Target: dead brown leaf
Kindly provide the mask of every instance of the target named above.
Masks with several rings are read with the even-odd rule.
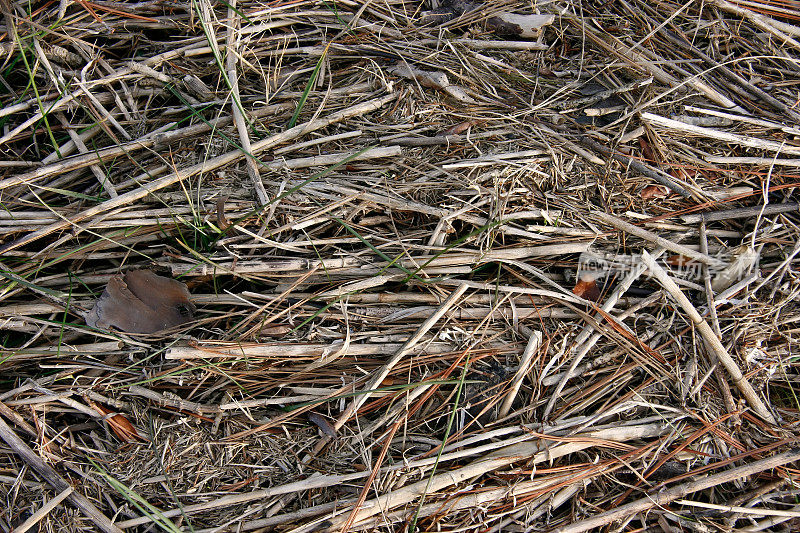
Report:
[[[86,322],[89,326],[101,329],[114,329],[129,333],[152,333],[174,327],[190,321],[196,308],[190,300],[190,295],[185,285],[178,281],[157,275],[149,270],[135,270],[122,275],[116,275],[111,277],[104,292],[86,316]]]

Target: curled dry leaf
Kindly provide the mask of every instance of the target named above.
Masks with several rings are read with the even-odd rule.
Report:
[[[487,29],[498,35],[534,39],[540,36],[544,27],[552,24],[555,20],[555,15],[549,14],[531,14],[497,13],[486,21]],[[439,7],[428,12],[423,13],[421,18],[422,24],[443,24],[471,11],[485,10],[488,6],[486,2],[471,0],[446,0],[438,2]]]
[[[174,327],[190,321],[196,308],[190,300],[190,294],[185,285],[178,281],[160,276],[148,270],[135,270],[125,274],[112,276],[101,296],[86,316],[86,323],[92,327],[109,330],[114,329],[129,333],[152,333]]]
[[[760,253],[749,245],[742,245],[733,250],[732,259],[728,266],[716,273],[712,282],[712,289],[716,294],[728,288],[736,282],[740,280],[758,265]]]
[[[250,484],[259,479],[259,476],[252,476],[248,478],[235,483],[220,485],[219,489],[220,491],[229,492],[240,490]]]
[[[335,428],[329,421],[319,414],[311,411],[308,415],[308,419],[313,423],[318,426],[321,431],[327,436],[331,438],[337,438],[337,432]]]
[[[228,220],[225,214],[225,203],[227,200],[227,196],[222,196],[216,199],[217,220],[220,229],[224,230],[231,226],[231,224]]]
[[[684,268],[696,267],[699,268],[702,264],[695,260],[686,256],[677,254],[679,255],[670,255],[665,257],[665,262],[671,266],[675,267]]]
[[[640,195],[643,200],[647,200],[668,197],[671,191],[666,187],[662,185],[651,185],[642,189]]]
[[[458,135],[466,131],[473,126],[477,125],[480,122],[476,120],[467,120],[459,123],[436,135],[439,136],[443,136]]]
[[[123,414],[116,414],[110,415],[113,411],[99,404],[91,402],[91,406],[102,415],[105,416],[110,428],[122,442],[142,441],[145,440],[138,432],[131,422]]]

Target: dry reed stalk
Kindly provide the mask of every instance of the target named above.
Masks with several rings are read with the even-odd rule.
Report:
[[[0,2],[0,264],[0,413],[22,440],[100,511],[131,530],[154,524],[131,503],[135,495],[195,531],[248,531],[279,526],[300,531],[352,523],[353,530],[390,529],[414,522],[421,529],[497,532],[565,528],[593,512],[623,510],[639,498],[629,486],[680,487],[683,477],[704,474],[703,457],[730,457],[740,468],[791,445],[799,421],[792,356],[798,321],[796,159],[800,114],[796,111],[800,36],[791,6],[757,0],[703,3],[546,4],[438,2],[438,7],[398,2],[212,3],[42,3]],[[82,318],[115,274],[142,268],[186,282],[199,311],[181,331],[146,336],[88,329]],[[730,339],[729,356],[754,370],[746,377],[777,426],[756,415],[760,405],[735,401],[690,312],[669,304],[657,280],[641,276],[642,263],[592,284],[578,275],[588,250],[607,260],[636,256],[643,240],[666,247],[659,262],[718,338]],[[781,469],[706,492],[711,520],[730,529],[769,528],[788,515],[755,522],[737,509],[795,510]],[[4,523],[33,508],[42,530],[98,528],[64,502],[48,501],[16,451],[4,450],[0,495],[8,505]],[[620,514],[618,527],[645,530],[698,526],[680,517],[697,509],[679,498],[664,510]],[[726,268],[746,248],[754,268],[714,295],[708,267]],[[550,21],[531,39],[507,24]],[[441,302],[466,287],[457,304],[443,311]],[[103,467],[109,478],[85,471],[91,460]],[[414,356],[396,358],[412,338]]]
[[[68,487],[40,508],[21,524],[15,527],[14,531],[18,533],[23,533],[34,527],[50,512],[54,509],[75,490],[71,487]]]
[[[382,512],[387,509],[392,509],[409,503],[428,492],[436,492],[474,477],[524,459],[533,464],[549,460],[590,447],[595,443],[606,439],[623,441],[635,438],[655,437],[664,431],[663,427],[656,425],[612,429],[575,438],[572,442],[554,446],[548,449],[544,442],[524,443],[509,446],[493,452],[486,457],[456,470],[436,475],[433,479],[420,481],[387,494],[367,503],[356,515],[356,522]],[[324,531],[336,532],[343,522],[342,517],[330,519],[330,523]],[[308,527],[295,529],[292,533],[305,533],[312,530]]]
[[[558,533],[579,533],[603,526],[620,519],[657,506],[662,506],[686,495],[719,485],[723,483],[776,468],[800,459],[800,451],[792,450],[719,473],[710,475],[702,479],[673,487],[648,496],[595,516],[558,529]]]
[[[33,232],[21,239],[0,247],[0,253],[4,253],[35,241],[54,232],[74,225],[79,227],[79,222],[116,208],[128,205],[152,193],[198,174],[208,172],[233,162],[243,157],[242,151],[237,150],[157,179],[133,191],[121,195],[71,217],[67,221],[55,223]],[[365,103],[354,106],[343,112],[335,113],[324,119],[317,119],[313,123],[300,125],[254,144],[249,155],[253,156],[266,149],[353,116],[364,114],[380,107],[395,99],[395,95],[388,95]]]
[[[687,314],[700,333],[708,348],[722,364],[731,376],[734,384],[740,391],[757,414],[769,423],[775,425],[777,421],[743,375],[737,364],[722,344],[719,338],[680,289],[664,270],[661,266],[657,264],[649,253],[643,250],[642,255],[643,262],[664,288]]]

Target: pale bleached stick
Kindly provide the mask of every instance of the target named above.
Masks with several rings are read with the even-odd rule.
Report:
[[[239,88],[237,67],[240,47],[240,35],[241,21],[239,13],[236,9],[236,0],[231,0],[228,6],[228,18],[229,22],[227,36],[226,64],[231,90],[232,114],[239,136],[242,148],[245,153],[251,153],[251,144],[247,124],[244,117]],[[261,178],[259,166],[252,157],[246,157],[246,164],[247,170],[258,200],[261,205],[265,205],[269,202],[269,198]]]
[[[465,282],[461,282],[451,294],[437,309],[430,317],[423,322],[417,330],[367,383],[361,394],[355,396],[351,404],[342,412],[333,425],[334,429],[338,430],[350,419],[367,400],[400,360],[409,354],[420,340],[457,301],[470,286]],[[303,457],[303,463],[307,464],[314,457],[330,442],[331,438],[326,436],[317,443],[309,454]]]
[[[174,276],[193,276],[218,275],[222,273],[255,274],[271,272],[307,271],[314,268],[330,271],[353,268],[364,269],[368,264],[377,269],[383,269],[387,266],[391,266],[389,262],[377,262],[355,257],[317,259],[299,258],[291,258],[246,260],[242,261],[219,261],[214,265],[186,263],[168,264]],[[535,258],[586,252],[591,243],[570,242],[560,244],[532,246],[499,248],[486,251],[472,251],[434,255],[426,254],[392,262],[405,268],[415,270],[420,267],[429,270],[434,267],[472,266],[485,263]]]
[[[797,29],[795,26],[781,22],[765,15],[756,12],[752,10],[741,7],[726,0],[712,0],[712,3],[724,10],[742,17],[750,21],[756,26],[770,34],[778,40],[784,45],[788,44],[800,51],[800,43],[786,33],[796,33]],[[783,56],[787,59],[790,58]]]
[[[710,163],[723,164],[750,164],[766,166],[779,166],[800,167],[800,159],[786,159],[770,157],[736,156],[704,156],[704,160]]]
[[[161,512],[160,516],[167,518],[172,518],[183,515],[194,514],[198,512],[229,507],[253,501],[265,499],[290,493],[340,485],[352,481],[367,477],[370,473],[366,471],[340,475],[317,475],[295,482],[242,494],[230,494],[213,500],[195,504],[186,505]],[[150,516],[146,515],[119,522],[117,526],[122,529],[126,529],[141,525],[150,523],[152,520]]]
[[[645,112],[641,114],[641,118],[647,122],[661,126],[670,130],[691,134],[749,147],[785,154],[794,155],[800,155],[800,147],[788,146],[783,143],[735,134],[704,127],[692,125],[650,113]]]
[[[553,460],[597,445],[603,440],[619,442],[657,437],[667,431],[668,425],[659,423],[617,427],[587,432],[573,437],[570,441],[555,445],[543,437],[534,441],[517,443],[497,450],[465,466],[446,472],[440,473],[391,491],[365,503],[356,515],[356,523],[377,514],[390,511],[409,504],[425,494],[436,493],[463,482],[507,466],[515,462],[523,460],[532,465]],[[338,531],[348,517],[344,515],[331,518],[326,532]],[[295,528],[291,533],[311,533],[316,525]]]
[[[533,500],[530,507],[526,506],[496,526],[491,531],[507,531],[506,526],[516,521],[519,517],[527,513],[526,519],[530,524],[538,516],[566,502],[570,498],[564,497],[583,489],[585,479],[570,482],[569,473],[547,478],[539,478],[533,481],[516,482],[510,487],[505,486],[460,494],[447,504],[448,513],[475,508],[484,508],[496,504],[500,501],[520,500],[531,493],[544,494]],[[378,528],[386,529],[392,525],[405,522],[408,518],[408,510],[403,508],[371,518],[353,525],[349,531],[374,530]],[[442,502],[437,502],[423,505],[417,509],[416,515],[420,518],[442,513]],[[536,502],[540,502],[536,512],[531,512]],[[565,488],[554,492],[565,483],[569,483]],[[607,475],[608,471],[598,474],[592,476]]]
[[[698,501],[680,499],[675,502],[680,505],[723,511],[728,513],[735,512],[745,515],[758,516],[774,516],[800,518],[800,512],[791,510],[770,509],[757,507],[747,507],[728,505],[722,505],[709,503]]]
[[[542,333],[538,331],[534,331],[531,336],[521,358],[519,367],[511,383],[510,389],[505,398],[498,413],[498,419],[505,418],[509,412],[521,386],[523,379],[528,372],[530,368],[531,361],[541,345],[542,341]]]
[[[576,522],[554,531],[558,533],[580,533],[598,528],[624,518],[656,507],[660,507],[689,494],[765,471],[771,470],[786,464],[800,459],[800,450],[795,448],[787,452],[715,474],[690,482],[646,495],[645,497],[628,504],[622,505],[612,510],[601,513],[593,517]]]
[[[776,420],[758,396],[755,391],[743,375],[736,362],[727,351],[708,323],[703,318],[673,280],[669,276],[655,261],[649,253],[643,251],[642,260],[666,291],[671,295],[690,318],[701,335],[710,351],[714,354],[730,374],[734,383],[752,408],[755,413],[771,424],[777,424]]]
[[[543,419],[547,419],[565,385],[575,374],[576,369],[586,355],[599,340],[603,334],[594,331],[588,324],[577,337],[573,345],[577,352],[567,372],[563,374],[556,388],[548,401],[542,416]],[[635,265],[602,305],[601,310],[606,313],[610,312],[626,292],[646,269],[641,265]],[[662,247],[654,252],[657,258],[665,251]]]
[[[624,221],[610,214],[600,212],[595,215],[602,220],[618,229],[639,237],[675,253],[713,267],[721,267],[725,266],[724,262],[708,255],[663,238],[649,231]]]
[[[28,172],[0,180],[0,190],[17,185],[32,184],[45,178],[64,174],[71,171],[81,169],[96,163],[112,161],[116,157],[153,147],[161,147],[200,135],[215,128],[220,128],[231,122],[232,117],[220,117],[182,128],[174,129],[177,123],[170,122],[132,141],[103,148],[84,154],[61,158],[48,156],[43,160],[44,166],[39,166]],[[255,117],[269,116],[279,111],[293,108],[295,104],[281,103],[264,106],[249,113]],[[58,150],[67,153],[74,150],[74,142],[68,141]],[[131,179],[118,184],[119,188],[127,187],[138,179]],[[85,133],[79,137],[85,142],[93,137]]]
[[[722,334],[716,310],[716,306],[710,271],[708,267],[704,267],[703,272],[704,284],[708,308],[708,314],[711,318],[711,324],[716,335],[721,338]],[[713,365],[713,371],[720,386],[726,408],[729,413],[736,413],[736,406],[729,386],[722,371],[715,362]],[[699,229],[700,243],[700,250],[704,253],[708,252],[707,230],[705,221],[702,221]],[[738,427],[742,424],[738,414],[734,414],[732,418],[734,425]],[[695,385],[691,392],[695,390],[700,390],[702,380]]]
[[[65,499],[71,494],[73,493],[74,489],[70,486],[60,492],[57,496],[50,500],[40,508],[26,520],[21,524],[13,529],[14,533],[23,533],[29,530],[37,524],[48,514],[54,509]]]
[[[480,454],[480,458],[474,460],[469,466],[479,464],[485,473],[498,458],[503,466],[513,463],[522,457],[528,458],[540,452],[539,456],[534,457],[534,462],[548,461],[559,457],[566,453],[572,453],[577,449],[570,446],[577,445],[579,450],[594,445],[597,439],[605,439],[623,441],[657,436],[669,430],[671,426],[660,423],[602,429],[571,436],[574,440],[586,435],[589,440],[585,442],[566,443],[570,448],[553,448],[537,438],[532,442],[528,436],[523,442],[516,436],[508,440],[493,442],[491,447],[483,448],[478,452],[469,449],[444,455],[438,461],[474,456]],[[334,475],[325,475],[315,474],[303,480],[241,494],[231,494],[213,500],[162,511],[162,515],[167,518],[191,514],[274,497],[295,492],[335,486],[368,477],[372,471],[367,470],[348,474]],[[382,467],[381,472],[403,471],[427,466],[438,460],[434,457],[429,457]],[[120,528],[125,529],[148,523],[152,520],[147,516],[141,516],[117,523]],[[582,421],[581,417],[551,428],[548,433],[571,427]],[[476,475],[480,475],[482,471],[470,470]],[[471,443],[467,440],[457,445],[466,445]],[[544,429],[538,425],[534,425],[535,430]]]
[[[219,413],[222,409],[218,406],[210,405],[206,405],[177,398],[170,398],[158,392],[136,385],[131,385],[128,390],[131,394],[149,399],[159,404],[159,406],[168,406],[187,411],[195,412],[200,414],[207,413]]]

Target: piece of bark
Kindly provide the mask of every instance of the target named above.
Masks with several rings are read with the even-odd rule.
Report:
[[[196,307],[190,300],[190,295],[185,285],[178,281],[157,275],[150,270],[135,270],[125,274],[112,276],[106,288],[86,317],[86,323],[92,327],[109,330],[114,329],[129,333],[152,333],[184,324],[192,319]]]

